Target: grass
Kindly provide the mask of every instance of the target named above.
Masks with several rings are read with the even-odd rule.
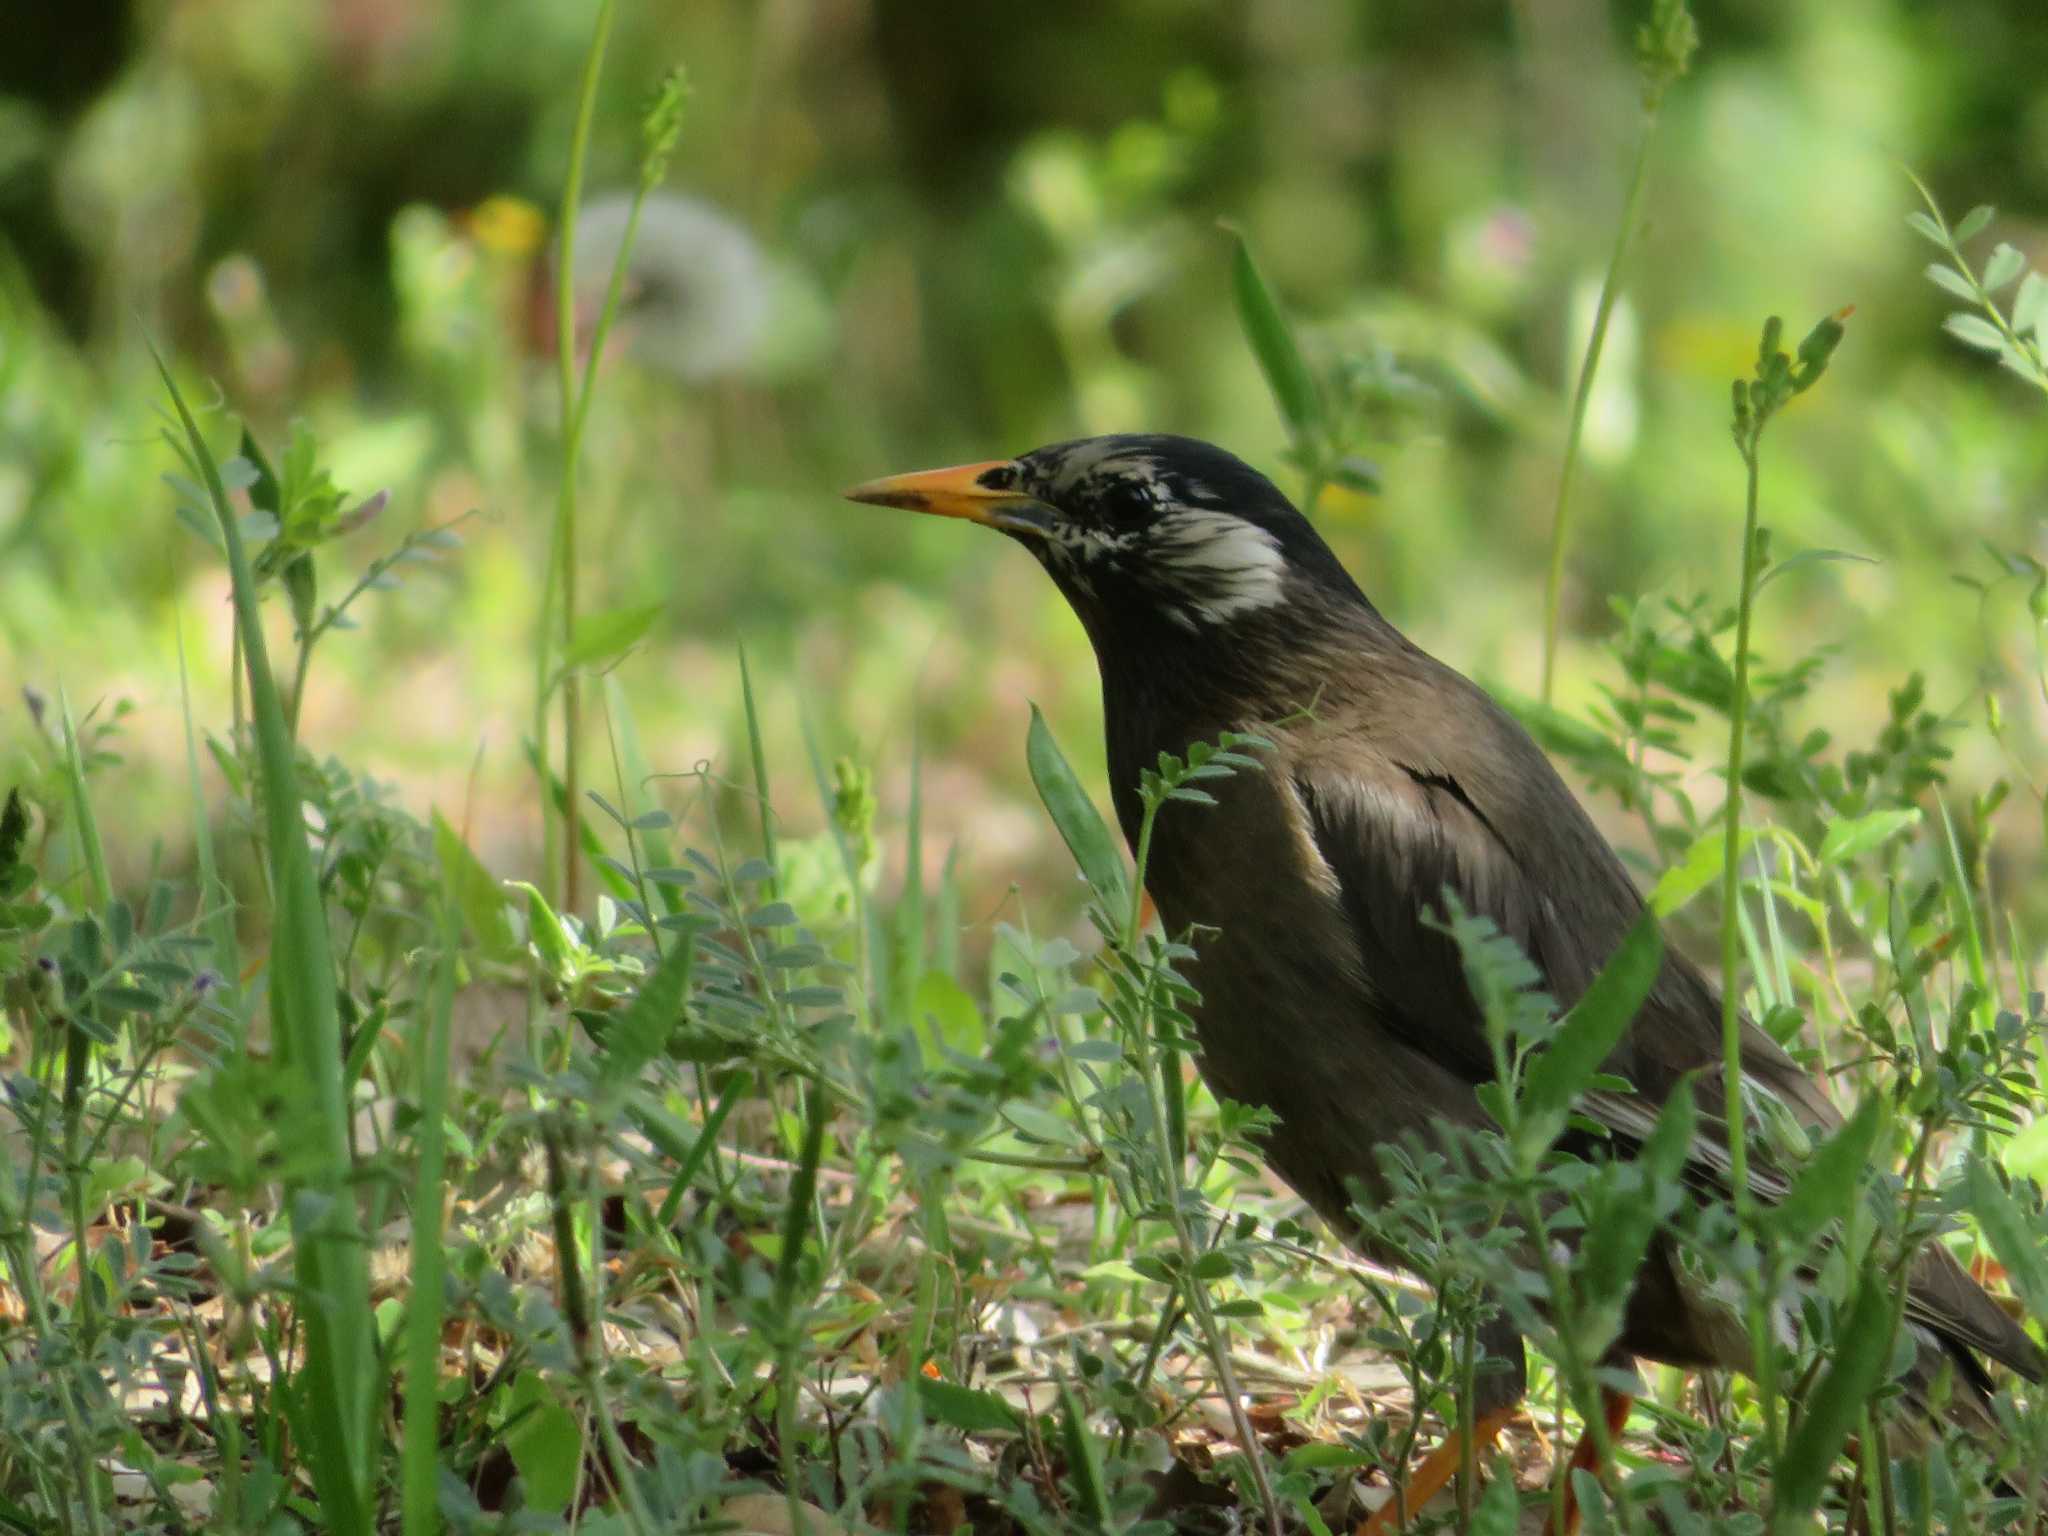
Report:
[[[530,824],[550,830],[538,872],[490,857],[458,804],[421,816],[299,734],[351,604],[413,568],[467,557],[453,526],[432,523],[336,586],[351,516],[308,431],[272,461],[248,428],[191,405],[166,368],[173,492],[229,572],[231,699],[190,688],[182,714],[190,869],[117,884],[107,841],[140,838],[115,777],[123,724],[58,707],[39,822],[13,797],[0,824],[0,986],[15,1062],[0,1109],[0,1526],[25,1532],[832,1529],[1026,1531],[1341,1530],[1472,1402],[1482,1324],[1502,1305],[1539,1347],[1530,1408],[1484,1496],[1462,1490],[1461,1527],[1501,1533],[1536,1515],[1551,1459],[1594,1408],[1633,1258],[1660,1232],[1730,1290],[1761,1359],[1753,1380],[1658,1380],[1583,1498],[1609,1530],[2040,1530],[2048,1422],[2038,1391],[2003,1401],[1995,1445],[1947,1432],[1908,1442],[1895,1282],[1921,1244],[1943,1242],[2038,1322],[2047,1310],[2037,914],[1995,878],[2010,839],[2037,837],[2045,802],[2004,722],[1942,719],[1904,678],[1866,741],[1846,747],[1808,728],[1822,659],[1766,651],[1777,580],[1817,552],[1770,560],[1761,424],[1817,378],[1832,340],[1780,354],[1775,321],[1735,400],[1746,500],[1726,521],[1736,600],[1625,604],[1583,710],[1530,701],[1524,716],[1602,806],[1633,826],[1670,942],[1718,936],[1731,999],[1829,1079],[1847,1123],[1820,1145],[1730,1083],[1733,1162],[1753,1144],[1798,1171],[1780,1202],[1697,1203],[1680,1183],[1691,1101],[1652,1116],[1637,1159],[1586,1166],[1553,1149],[1655,965],[1650,925],[1561,1019],[1514,948],[1478,918],[1446,912],[1491,1025],[1497,1136],[1392,1150],[1393,1199],[1363,1219],[1409,1266],[1396,1274],[1348,1257],[1261,1168],[1261,1114],[1214,1098],[1195,1075],[1189,940],[1143,924],[1144,835],[1128,858],[1042,716],[1010,722],[1045,844],[1064,846],[1084,912],[1035,890],[986,917],[931,849],[917,742],[832,760],[814,730],[795,772],[773,752],[764,718],[803,706],[738,655],[718,672],[746,751],[708,765],[651,755],[616,666],[654,621],[646,604],[578,610],[578,469],[618,272],[579,376],[574,313],[558,313],[558,509],[533,657]],[[1311,500],[1372,476],[1356,453],[1382,428],[1346,363],[1297,338],[1241,236],[1230,273],[1248,351],[1267,375]],[[2038,384],[2042,281],[2006,255],[1965,259],[1989,219],[1930,213],[1915,228],[1942,250],[1955,336]],[[1231,736],[1161,762],[1141,787],[1146,821],[1217,774],[1259,772],[1259,741]],[[2048,575],[2027,551],[2003,551],[1981,586],[2041,608]],[[673,81],[647,118],[640,188],[657,183],[682,100]],[[1959,746],[2010,759],[2007,777],[1970,791],[1949,779]],[[579,98],[577,166],[599,82],[607,4]],[[901,814],[883,814],[873,781],[904,762],[912,789]],[[295,644],[288,692],[269,656],[285,624]],[[1565,1240],[1519,1249],[1509,1219]],[[1789,1301],[1801,1325],[1789,1348],[1770,1325]]]

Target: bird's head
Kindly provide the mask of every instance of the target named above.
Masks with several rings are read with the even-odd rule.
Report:
[[[1027,546],[1051,574],[1101,648],[1108,636],[1188,642],[1228,639],[1290,615],[1296,628],[1307,615],[1364,606],[1363,597],[1319,535],[1269,480],[1231,454],[1199,440],[1163,435],[1112,435],[1054,444],[1020,456],[874,480],[848,491],[851,499],[969,520],[1009,534]]]

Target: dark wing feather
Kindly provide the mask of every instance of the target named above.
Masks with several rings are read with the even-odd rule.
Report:
[[[1563,1007],[1577,1000],[1638,916],[1643,902],[1620,861],[1528,735],[1475,686],[1417,652],[1378,678],[1374,710],[1395,712],[1402,730],[1384,733],[1371,718],[1322,722],[1295,763],[1293,786],[1307,814],[1313,844],[1335,877],[1363,968],[1382,1006],[1380,1025],[1474,1085],[1492,1076],[1484,1025],[1453,942],[1422,920],[1446,889],[1518,942]],[[1689,1073],[1701,1073],[1701,1133],[1693,1161],[1695,1176],[1725,1194],[1729,1169],[1719,1095],[1720,1005],[1714,990],[1683,956],[1670,954],[1638,1020],[1607,1066],[1631,1082],[1637,1095],[1593,1094],[1581,1106],[1627,1144],[1641,1141],[1661,1104]],[[2017,1325],[1939,1247],[1929,1247],[1914,1266],[1907,1313],[1927,1327],[2039,1379],[2048,1360]],[[1817,1134],[1832,1132],[1841,1118],[1815,1082],[1774,1042],[1745,1020],[1742,1065],[1752,1085],[1775,1096]],[[1750,1185],[1757,1198],[1774,1201],[1786,1188],[1785,1172],[1752,1155]]]

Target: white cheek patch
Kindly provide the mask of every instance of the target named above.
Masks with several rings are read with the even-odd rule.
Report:
[[[1220,623],[1242,614],[1277,605],[1284,600],[1285,558],[1275,537],[1264,528],[1227,512],[1204,509],[1184,509],[1167,514],[1151,527],[1145,561],[1178,604],[1176,615],[1190,629],[1201,623]]]

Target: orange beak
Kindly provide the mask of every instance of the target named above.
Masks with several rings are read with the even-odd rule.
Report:
[[[1043,536],[1050,530],[1052,513],[1044,504],[1008,485],[998,488],[983,484],[983,477],[996,470],[1009,468],[1009,461],[993,460],[881,478],[853,487],[844,493],[849,500],[962,519],[1008,532]]]

